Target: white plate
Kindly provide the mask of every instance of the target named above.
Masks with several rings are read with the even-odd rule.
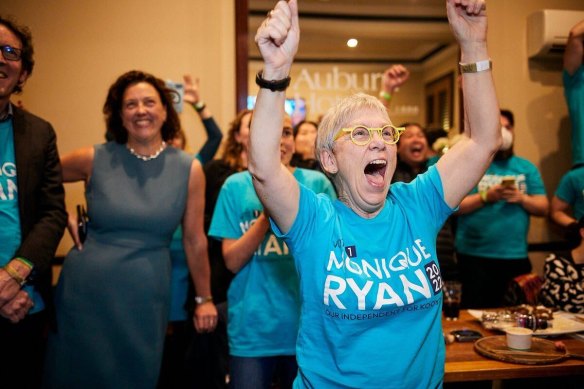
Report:
[[[562,311],[553,312],[554,319],[551,321],[552,327],[544,330],[536,330],[534,335],[539,336],[556,335],[580,332],[580,331],[584,331],[584,315],[571,313]],[[481,310],[477,310],[469,309],[468,312],[475,318],[481,322],[483,311]],[[494,327],[494,329],[503,330],[503,328]]]

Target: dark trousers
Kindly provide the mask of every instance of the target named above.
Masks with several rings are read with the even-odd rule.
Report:
[[[229,354],[227,328],[227,303],[223,302],[216,305],[218,313],[218,322],[215,330],[210,333],[198,333],[192,329],[190,338],[186,352],[187,376],[188,388],[215,389],[226,389],[228,386],[226,379],[229,372]]]
[[[218,318],[218,323],[215,331],[208,333],[196,333],[191,320],[183,321],[176,321],[169,324],[169,329],[165,341],[162,366],[157,389],[177,389],[181,388],[206,389],[227,389],[226,377],[228,373],[228,346],[226,320],[226,304],[217,304]]]
[[[0,316],[0,387],[6,389],[21,388],[25,389],[40,388],[46,346],[48,323],[48,314],[43,311],[35,314],[29,315],[18,323],[14,324]]]
[[[462,290],[461,308],[495,308],[504,306],[504,296],[508,290],[510,281],[517,276],[531,271],[531,264],[528,258],[512,259],[502,259],[478,257],[457,253]]]
[[[185,383],[188,367],[186,361],[186,351],[188,346],[192,324],[188,321],[175,321],[169,323],[164,345],[162,364],[161,370],[157,387],[160,389],[171,389],[186,388]]]
[[[230,361],[231,380],[230,385],[230,389],[269,389],[273,387],[280,389],[291,389],[298,372],[298,368],[295,355],[290,356],[252,357],[241,357],[231,356]]]

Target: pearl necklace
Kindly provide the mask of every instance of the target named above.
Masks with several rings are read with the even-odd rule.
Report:
[[[155,153],[148,156],[141,155],[137,153],[134,149],[127,144],[126,145],[127,148],[132,155],[141,160],[145,161],[149,161],[158,158],[158,157],[166,147],[167,145],[165,141],[163,141],[160,147]]]

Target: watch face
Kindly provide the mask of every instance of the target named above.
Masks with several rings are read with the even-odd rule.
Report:
[[[211,296],[207,297],[196,296],[195,299],[196,304],[201,304],[203,303],[212,301],[212,297]]]

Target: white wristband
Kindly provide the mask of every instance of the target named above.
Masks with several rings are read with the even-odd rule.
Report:
[[[463,64],[465,63],[459,63],[461,73],[474,73],[488,70],[492,69],[492,62],[489,58],[489,60],[484,60],[473,63]]]

